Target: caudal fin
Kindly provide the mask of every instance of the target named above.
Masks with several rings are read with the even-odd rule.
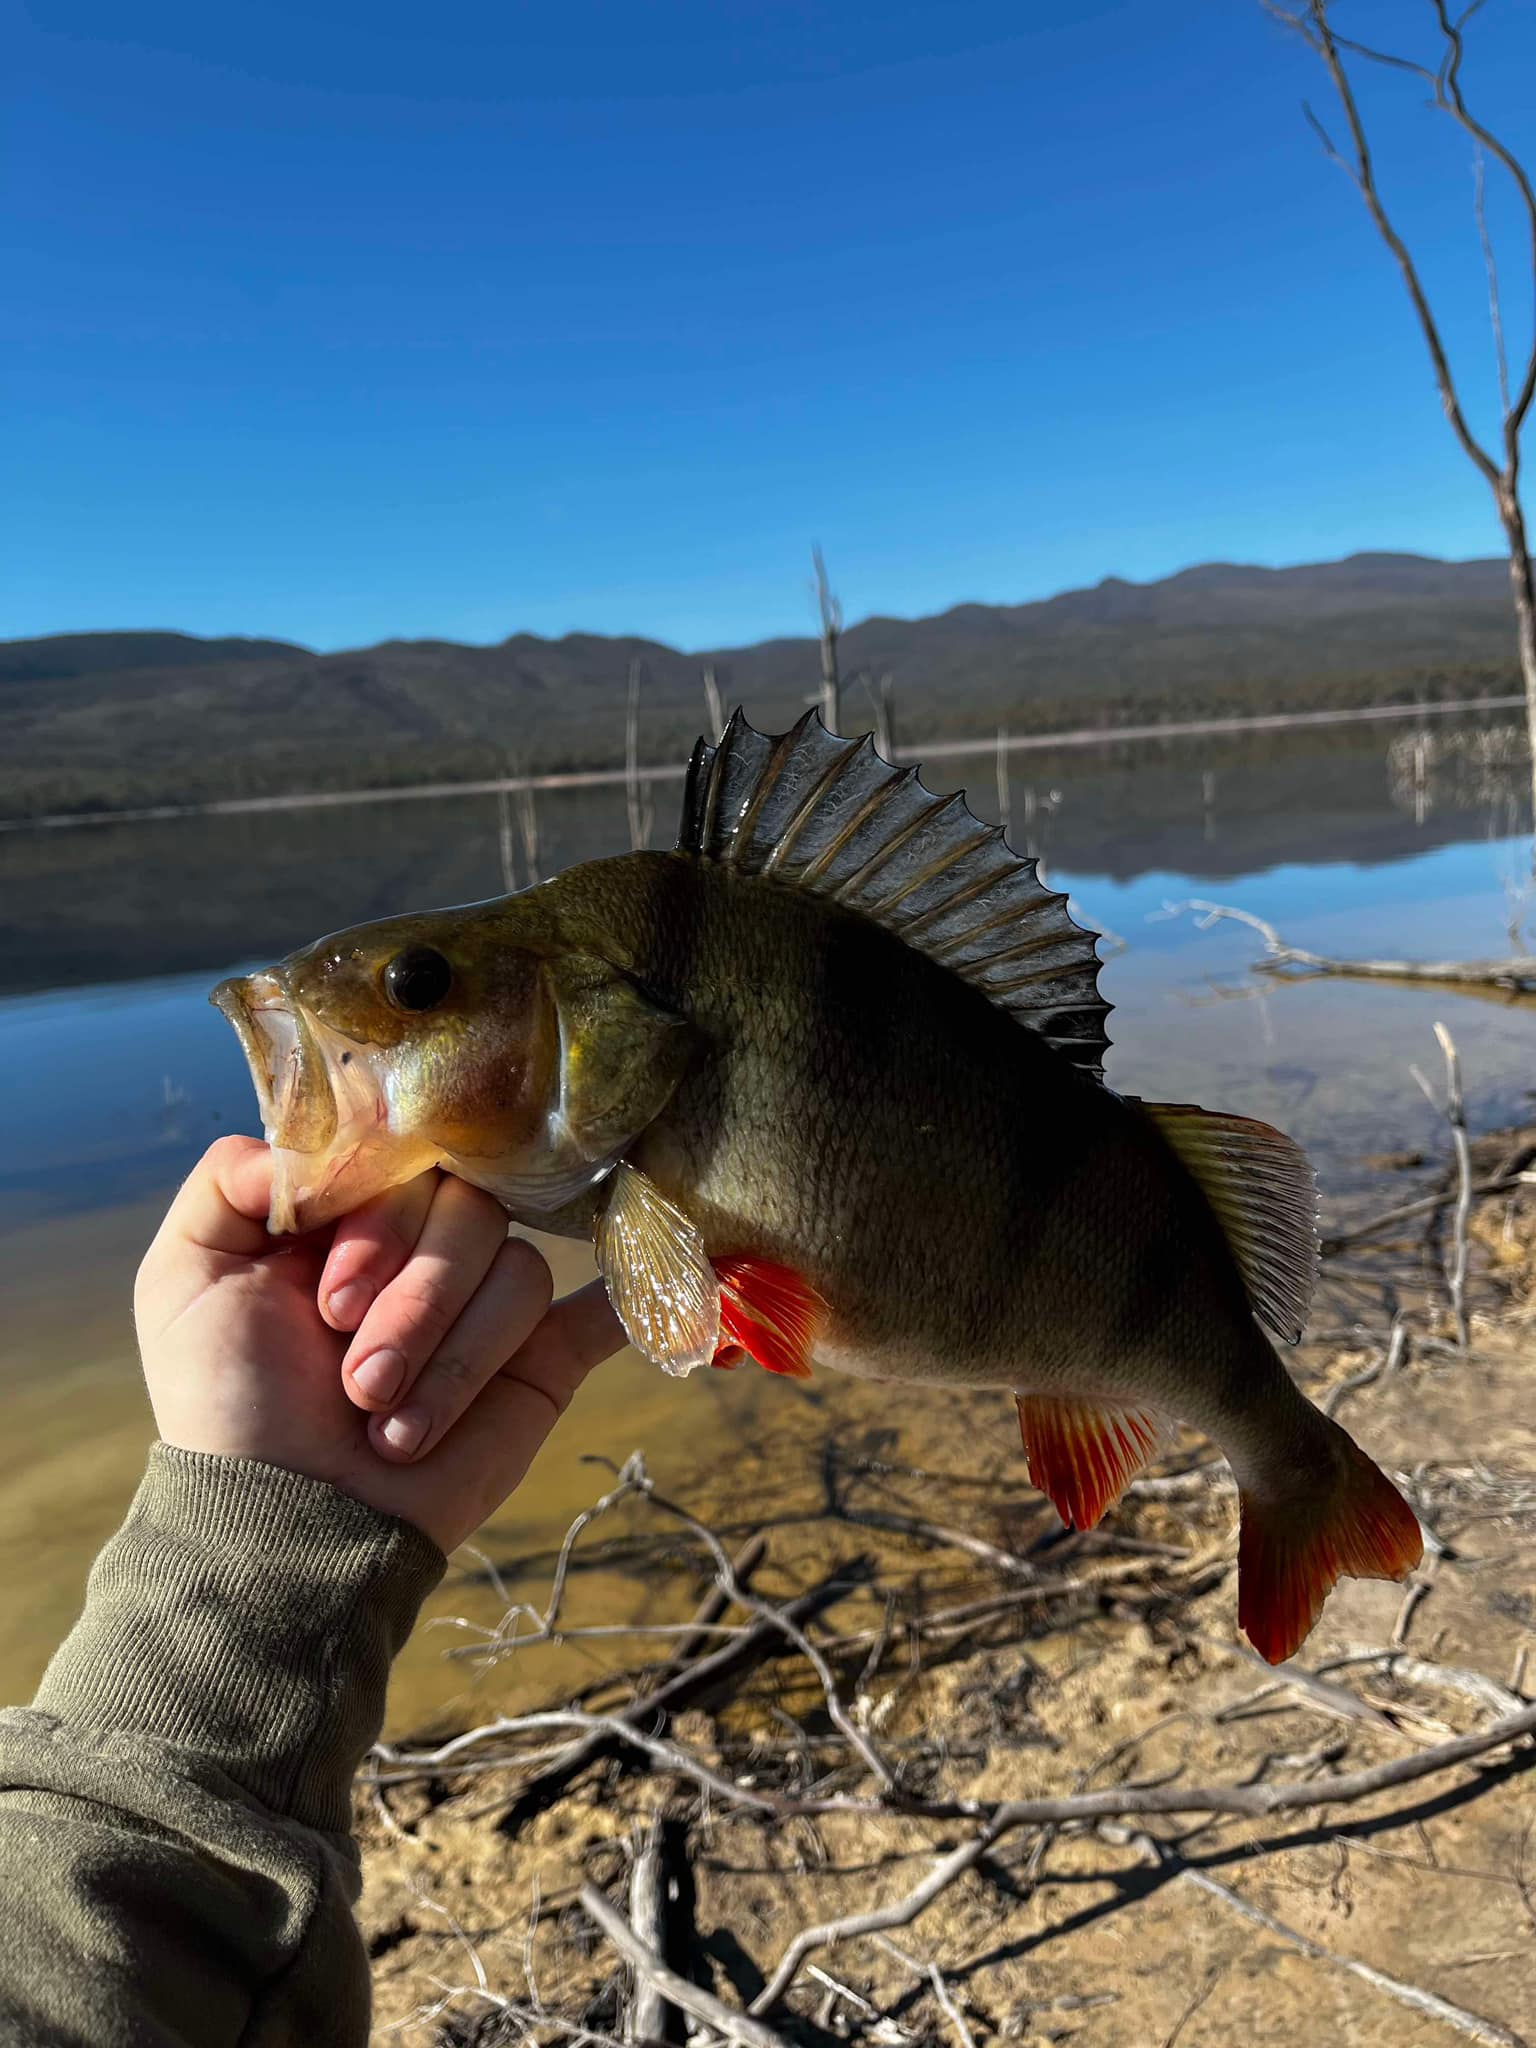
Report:
[[[1316,1623],[1327,1593],[1341,1575],[1396,1580],[1414,1568],[1422,1557],[1422,1534],[1415,1515],[1390,1481],[1341,1428],[1317,1414],[1328,1440],[1319,1439],[1320,1469],[1309,1472],[1307,1487],[1272,1498],[1242,1491],[1239,1560],[1239,1623],[1258,1652],[1273,1665],[1293,1655]]]

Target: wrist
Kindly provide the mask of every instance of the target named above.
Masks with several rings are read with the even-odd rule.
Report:
[[[162,1443],[153,1446],[143,1483],[121,1530],[107,1543],[91,1572],[85,1611],[46,1672],[34,1704],[80,1728],[154,1736],[218,1765],[263,1805],[317,1828],[346,1831],[351,1773],[381,1725],[388,1668],[445,1565],[442,1553],[420,1530],[315,1478],[252,1459],[192,1451]]]

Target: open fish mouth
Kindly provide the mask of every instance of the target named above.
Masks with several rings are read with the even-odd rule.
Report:
[[[425,1148],[402,1143],[390,1129],[388,1099],[374,1049],[355,1044],[309,1015],[289,994],[277,972],[266,971],[222,982],[209,998],[234,1028],[251,1073],[274,1166],[268,1225],[274,1233],[304,1232],[334,1220],[373,1195],[419,1171],[432,1160]]]
[[[232,1025],[242,1046],[256,1090],[266,1137],[274,1147],[305,1152],[321,1150],[335,1137],[338,1118],[328,1063],[312,1029],[287,994],[275,973],[264,972],[223,982],[210,999]]]

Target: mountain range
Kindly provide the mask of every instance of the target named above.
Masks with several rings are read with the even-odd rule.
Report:
[[[206,638],[159,631],[70,634],[0,643],[0,817],[185,802],[302,789],[335,789],[616,764],[623,759],[627,681],[634,662],[642,665],[641,753],[649,762],[679,759],[705,721],[701,669],[714,665],[723,697],[769,730],[790,722],[818,688],[819,648],[810,636],[693,654],[637,637],[515,635],[494,646],[411,640],[327,655],[274,639]],[[946,738],[1158,720],[1498,693],[1518,687],[1508,575],[1504,562],[1368,552],[1334,562],[1278,569],[1211,562],[1144,585],[1113,578],[1041,601],[1011,606],[966,604],[914,621],[876,615],[846,630],[840,645],[846,730],[872,726],[872,695],[859,680],[888,677],[898,737],[905,746]]]

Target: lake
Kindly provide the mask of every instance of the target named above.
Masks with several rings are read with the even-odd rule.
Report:
[[[0,1441],[0,1697],[24,1698],[77,1605],[89,1556],[120,1519],[151,1434],[128,1321],[132,1272],[178,1179],[214,1136],[260,1128],[235,1038],[205,1000],[212,983],[347,922],[501,892],[508,857],[526,880],[529,848],[490,797],[0,835],[0,1379],[7,1423]],[[1453,992],[1322,980],[1276,986],[1245,975],[1258,941],[1231,923],[1205,930],[1167,908],[1193,897],[1237,905],[1275,923],[1290,941],[1328,955],[1472,957],[1506,954],[1525,908],[1531,856],[1519,732],[1486,716],[1434,729],[1206,739],[1015,757],[1006,794],[1014,843],[1033,847],[1081,920],[1113,936],[1101,986],[1116,1005],[1109,1079],[1124,1092],[1233,1109],[1281,1124],[1313,1152],[1327,1215],[1362,1197],[1376,1155],[1445,1141],[1409,1070],[1439,1071],[1432,1024],[1443,1017],[1462,1050],[1472,1123],[1485,1128],[1528,1115],[1536,1037],[1530,1008]],[[499,1559],[541,1558],[599,1486],[583,1453],[620,1458],[640,1444],[668,1484],[758,1438],[798,1393],[759,1374],[706,1374],[675,1384],[628,1355],[595,1376],[490,1534]],[[629,845],[622,790],[546,793],[536,807],[538,873]],[[405,1654],[395,1691],[392,1726],[456,1712],[507,1680],[470,1678],[428,1631]],[[934,788],[969,786],[976,809],[996,819],[1001,795],[992,754],[930,774]],[[488,1593],[457,1577],[433,1605],[437,1614],[495,1615]],[[668,844],[679,785],[657,783],[651,844]],[[562,1290],[592,1271],[582,1246],[553,1248]],[[818,1428],[836,1429],[841,1390],[818,1386]]]

